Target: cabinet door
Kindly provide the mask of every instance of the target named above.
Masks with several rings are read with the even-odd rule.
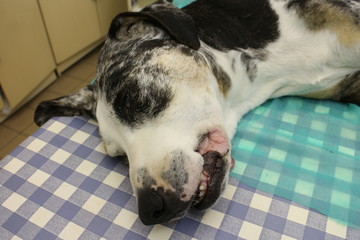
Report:
[[[96,0],[97,4],[99,20],[101,29],[101,32],[103,36],[107,34],[108,30],[113,19],[117,14],[123,12],[128,11],[128,2],[124,0],[120,1],[121,0]]]
[[[1,112],[4,107],[4,103],[0,92],[0,114]],[[0,85],[0,87],[1,87],[1,86]]]
[[[56,61],[59,64],[63,62],[72,56],[93,43],[101,38],[101,34],[98,19],[96,5],[96,1],[92,0],[39,0],[45,22]]]
[[[0,0],[0,77],[1,85],[12,107],[16,106],[20,102],[31,92],[55,69],[55,64],[38,4],[36,0]]]
[[[136,6],[138,10],[139,7],[141,9],[152,3],[156,1],[157,0],[137,0],[133,1],[135,0],[130,0],[132,5],[132,7]]]

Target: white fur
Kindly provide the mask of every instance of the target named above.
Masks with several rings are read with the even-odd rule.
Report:
[[[278,1],[274,0],[270,2],[279,17],[280,38],[266,47],[267,57],[265,61],[258,61],[256,77],[251,83],[244,66],[239,61],[242,53],[238,51],[221,52],[213,49],[212,52],[215,56],[218,64],[225,70],[232,80],[232,87],[225,102],[222,98],[219,100],[222,104],[226,121],[226,129],[229,137],[232,138],[235,132],[236,125],[242,116],[268,99],[288,95],[302,95],[327,89],[339,83],[346,75],[358,71],[360,67],[360,44],[350,47],[341,45],[337,40],[336,35],[328,30],[324,30],[317,32],[311,32],[305,26],[303,21],[293,12],[285,9],[285,1]],[[230,69],[231,61],[234,57],[237,61],[235,72]]]

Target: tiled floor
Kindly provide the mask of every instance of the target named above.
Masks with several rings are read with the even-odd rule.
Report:
[[[55,98],[75,91],[88,84],[96,75],[96,63],[100,48],[97,48],[73,66],[66,71],[51,85],[9,118],[0,124],[0,160],[4,157],[38,128],[33,121],[34,111],[39,102],[46,100]]]

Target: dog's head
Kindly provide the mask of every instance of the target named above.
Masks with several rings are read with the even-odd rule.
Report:
[[[131,182],[138,201],[139,215],[144,224],[154,224],[168,221],[182,217],[191,206],[201,210],[208,208],[216,202],[224,188],[227,180],[227,175],[232,164],[230,154],[230,144],[224,129],[223,113],[219,101],[220,96],[215,78],[204,57],[197,51],[200,45],[192,19],[181,11],[167,3],[157,3],[139,13],[124,13],[117,16],[111,25],[108,36],[99,57],[96,82],[74,94],[40,104],[36,111],[35,120],[39,125],[54,115],[90,115],[96,118],[108,154],[112,156],[127,155]]]

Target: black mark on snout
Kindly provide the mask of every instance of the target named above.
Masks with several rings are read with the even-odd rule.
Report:
[[[167,171],[162,172],[161,177],[169,183],[175,190],[180,196],[183,191],[184,189],[183,185],[184,186],[188,181],[188,174],[185,169],[185,162],[189,160],[189,156],[184,153],[180,150],[176,150],[171,153],[169,166]]]
[[[179,196],[175,193],[169,190],[165,191],[162,187],[156,189],[152,188],[144,188],[139,190],[137,195],[138,197],[138,202],[139,216],[142,222],[146,225],[151,225],[170,221],[177,218],[181,217],[185,214],[185,210],[189,208],[192,202],[184,202],[180,200]]]

